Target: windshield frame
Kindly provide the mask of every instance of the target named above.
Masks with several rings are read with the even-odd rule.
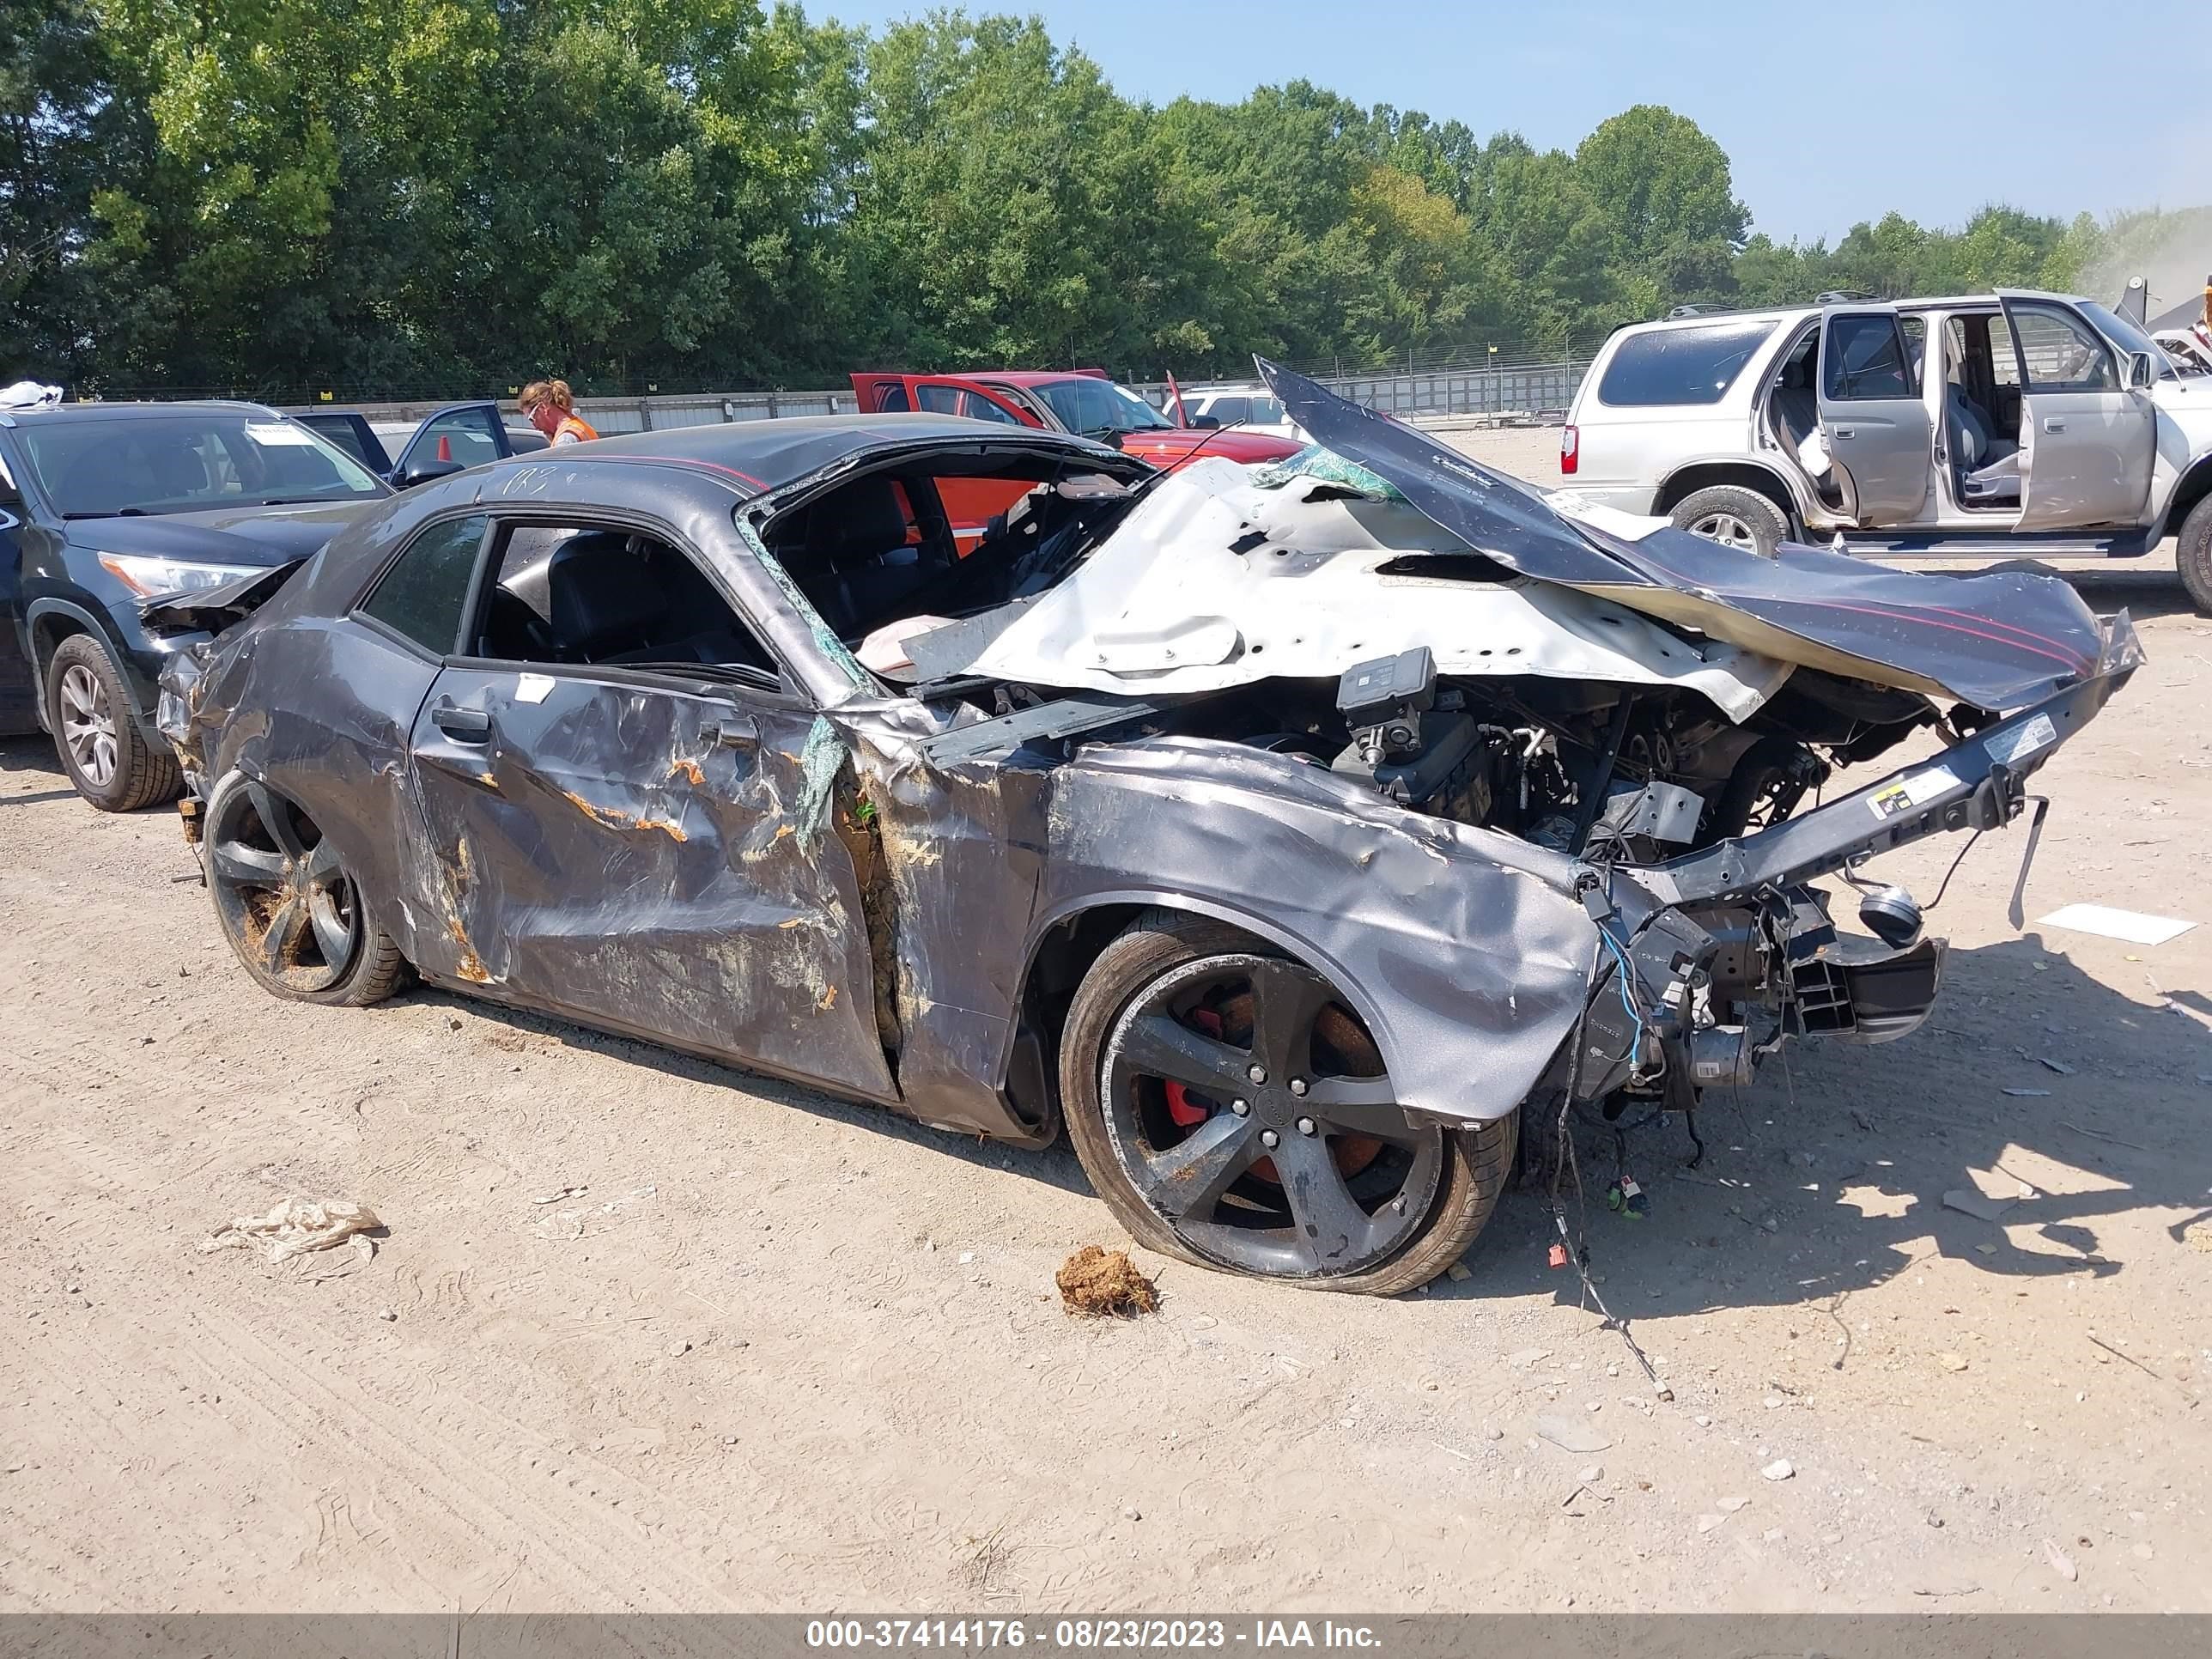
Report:
[[[25,475],[53,514],[64,521],[253,509],[279,506],[355,505],[385,499],[395,492],[356,459],[302,422],[265,410],[175,408],[155,414],[119,410],[20,422],[15,433]],[[115,504],[67,498],[48,471],[54,466],[73,467],[84,458],[73,441],[55,445],[56,437],[100,428],[111,441],[133,432],[174,436],[181,427],[193,446],[213,440],[234,465],[233,449],[242,445],[261,453],[278,447],[311,449],[328,461],[343,493],[313,493],[308,487],[268,483],[260,489],[126,501]],[[281,427],[289,434],[281,445],[271,445],[252,434],[252,428]],[[49,444],[61,453],[50,456],[40,453]]]

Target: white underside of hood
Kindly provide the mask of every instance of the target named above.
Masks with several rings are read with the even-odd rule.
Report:
[[[1517,577],[1499,582],[1379,573],[1379,567],[1421,552],[1467,556],[1466,545],[1405,502],[1342,497],[1308,501],[1318,481],[1297,477],[1283,486],[1260,487],[1247,467],[1206,458],[1165,478],[1071,577],[1032,603],[974,659],[968,671],[1021,683],[1133,695],[1210,691],[1276,678],[1334,678],[1361,662],[1426,645],[1443,676],[1540,677],[1695,689],[1739,723],[1758,709],[1788,678],[1791,665],[1717,641],[1687,642],[1634,611],[1566,588]]]

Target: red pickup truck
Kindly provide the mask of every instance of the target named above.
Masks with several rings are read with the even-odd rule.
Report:
[[[1218,456],[1247,465],[1297,454],[1301,446],[1272,434],[1220,428],[1179,428],[1137,394],[1114,382],[1099,368],[1054,372],[982,371],[963,376],[883,373],[853,374],[850,377],[861,412],[945,414],[1018,426],[1072,432],[1105,441],[1170,471],[1197,456]],[[1006,511],[1030,486],[1001,480],[944,478],[937,483],[940,499],[963,556],[994,517]]]
[[[850,379],[863,412],[930,412],[1066,431],[1103,440],[1167,471],[1181,465],[1198,453],[1247,464],[1283,459],[1297,453],[1301,446],[1274,434],[1221,428],[1180,428],[1139,396],[1112,381],[1102,369],[1064,371],[979,371],[959,376],[893,373],[854,374]]]

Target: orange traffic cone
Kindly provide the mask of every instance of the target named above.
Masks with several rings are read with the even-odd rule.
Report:
[[[436,459],[441,462],[448,462],[452,460],[450,436],[447,434],[442,434],[439,437],[436,455]]]

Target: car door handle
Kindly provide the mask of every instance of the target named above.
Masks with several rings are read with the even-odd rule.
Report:
[[[749,716],[732,715],[717,721],[709,721],[702,727],[702,734],[711,744],[738,750],[750,750],[757,746],[758,736],[757,726]]]
[[[2047,434],[2057,434],[2065,433],[2066,424],[2063,418],[2055,416],[2046,416],[2042,422],[2044,431]]]
[[[434,725],[448,737],[458,742],[468,744],[483,744],[489,741],[492,727],[491,717],[484,711],[461,708],[448,702],[442,702],[432,708],[431,717]]]
[[[1856,434],[1856,428],[1836,428],[1833,436],[1839,441],[1853,439]]]

